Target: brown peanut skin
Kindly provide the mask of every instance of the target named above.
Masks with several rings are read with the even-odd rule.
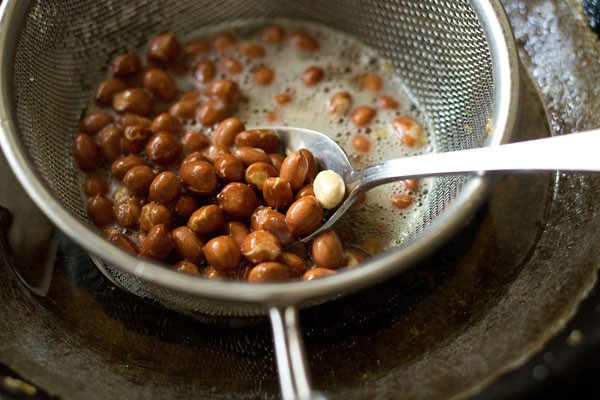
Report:
[[[122,129],[120,127],[111,124],[106,126],[100,130],[98,137],[98,143],[103,156],[105,160],[111,163],[122,155],[122,142],[124,134]]]
[[[276,152],[280,144],[279,138],[272,129],[255,129],[253,130],[245,130],[239,133],[235,137],[235,145],[238,147],[250,147],[259,148],[268,153]]]
[[[104,227],[108,225],[112,222],[113,218],[112,210],[113,206],[113,201],[104,195],[100,194],[96,196],[89,199],[87,205],[87,213],[91,220],[96,226],[100,228]]]
[[[235,81],[226,79],[220,80],[215,80],[209,83],[205,90],[205,94],[209,97],[214,97],[219,98],[223,100],[229,104],[235,104],[239,100],[240,94],[240,89],[238,85]]]
[[[280,177],[288,181],[293,191],[300,189],[303,186],[309,175],[310,161],[306,156],[299,151],[295,151],[287,156],[282,163],[279,173]]]
[[[275,209],[285,209],[291,204],[294,199],[291,186],[288,181],[282,178],[271,177],[264,180],[262,188],[263,197],[267,205]]]
[[[263,29],[261,33],[261,39],[264,43],[269,44],[274,44],[278,43],[282,41],[285,35],[285,30],[280,26],[276,25],[272,25]]]
[[[142,89],[136,88],[130,88],[132,89],[127,89],[114,95],[112,105],[114,110],[118,113],[131,113],[143,116],[149,115],[152,111],[153,107],[153,103],[149,94]]]
[[[376,110],[370,107],[365,106],[361,106],[356,108],[353,112],[351,116],[351,120],[355,126],[359,128],[364,127],[370,124],[374,118],[376,114]]]
[[[278,262],[274,262],[266,262],[256,265],[250,272],[248,276],[248,281],[253,283],[257,283],[276,282],[282,281],[292,278],[291,273],[289,269],[285,264]]]
[[[203,248],[204,244],[201,238],[197,235],[187,226],[181,226],[176,228],[172,232],[172,236],[174,244],[174,248],[179,257],[190,262],[197,264],[201,263],[205,258]]]
[[[100,194],[104,195],[108,194],[109,188],[106,182],[102,179],[98,177],[91,177],[85,180],[83,187],[85,195],[89,197],[93,197]]]
[[[188,221],[188,227],[194,232],[198,234],[208,234],[213,233],[221,229],[225,222],[223,211],[219,206],[212,204],[201,207],[191,215]]]
[[[160,224],[164,224],[167,228],[171,226],[172,220],[172,215],[170,209],[162,205],[154,203],[148,203],[142,207],[139,220],[139,225],[141,230],[147,232],[151,230],[153,226]]]
[[[173,241],[170,233],[167,227],[163,223],[152,227],[143,242],[140,249],[140,257],[149,258],[158,261],[164,261],[173,248]]]
[[[310,269],[306,271],[302,277],[303,280],[308,281],[321,278],[332,275],[336,275],[337,271],[324,268],[315,267]]]
[[[193,213],[199,206],[198,202],[193,196],[188,194],[185,194],[178,197],[177,201],[176,201],[174,209],[177,216],[184,218],[189,218]]]
[[[295,201],[289,208],[285,216],[286,223],[291,233],[298,236],[305,236],[311,234],[323,224],[323,210],[315,196],[305,196]]]
[[[334,231],[327,231],[317,236],[313,241],[311,248],[311,256],[314,263],[317,267],[330,269],[334,270],[340,268],[344,265],[344,250],[340,239]]]
[[[286,220],[285,215],[268,207],[259,207],[252,213],[250,220],[252,231],[264,230],[268,231],[275,235],[282,246],[288,246],[294,241],[294,237],[290,232]]]
[[[216,68],[213,62],[209,60],[201,60],[197,65],[195,69],[194,76],[198,82],[204,84],[209,82],[213,80],[216,74]]]
[[[138,226],[141,214],[142,208],[136,199],[128,198],[115,205],[113,208],[113,212],[116,220],[118,224],[124,228],[132,229]]]
[[[168,113],[162,113],[155,117],[151,124],[150,128],[153,132],[157,133],[162,131],[166,131],[172,134],[177,134],[182,131],[182,126],[178,119],[174,116]]]
[[[200,276],[200,272],[198,266],[195,264],[191,262],[186,260],[184,260],[177,262],[173,267],[175,271],[181,272],[189,275],[196,276]]]
[[[87,172],[93,172],[99,167],[101,158],[101,151],[98,145],[90,135],[81,133],[73,139],[72,146],[72,152],[75,158],[77,164],[82,171]]]
[[[266,86],[270,85],[275,77],[275,71],[271,68],[263,66],[256,69],[253,73],[253,77],[256,84],[260,86]]]
[[[122,157],[114,161],[111,166],[111,172],[114,177],[120,181],[124,178],[125,174],[132,168],[138,166],[145,165],[145,163],[140,157],[133,155],[127,155],[129,156]]]
[[[109,114],[103,111],[99,111],[91,113],[84,116],[80,122],[79,128],[82,133],[86,133],[92,135],[97,133],[104,127],[113,122],[113,117]]]
[[[193,152],[200,151],[205,149],[209,146],[210,142],[208,138],[203,133],[196,131],[187,131],[182,138],[183,148],[184,153],[189,154]]]
[[[213,167],[208,162],[202,161],[189,162],[180,169],[180,179],[187,190],[198,195],[210,195],[215,192],[218,184],[218,179]]]
[[[181,50],[181,46],[178,40],[174,34],[170,32],[164,33],[153,37],[149,42],[147,52],[148,59],[155,62],[166,64],[174,60],[179,54]]]
[[[205,103],[197,109],[196,114],[196,119],[198,123],[205,127],[212,126],[222,121],[231,115],[231,105],[224,100],[220,98],[211,98]]]
[[[244,179],[247,184],[254,189],[258,190],[262,190],[264,182],[268,178],[277,176],[277,171],[273,166],[268,163],[262,162],[258,162],[252,164],[246,168],[244,175]]]
[[[167,204],[173,201],[180,194],[181,188],[181,184],[175,173],[170,171],[165,171],[156,176],[152,182],[149,189],[149,200],[161,204]]]
[[[112,66],[113,76],[118,77],[126,77],[134,74],[138,72],[141,68],[141,61],[139,57],[136,53],[130,52],[117,56],[112,62]]]
[[[122,149],[124,154],[138,154],[143,151],[148,141],[152,136],[152,132],[150,128],[144,124],[138,123],[140,124],[133,124],[125,127],[124,131],[124,135],[122,141]]]
[[[214,268],[218,270],[227,270],[236,268],[240,263],[242,259],[242,254],[239,246],[231,236],[218,236],[207,242],[204,248],[204,252],[207,262]]]
[[[145,165],[136,166],[128,170],[123,179],[123,183],[134,195],[139,196],[145,196],[148,194],[149,188],[151,184],[155,177],[154,173],[149,167]]]
[[[244,238],[241,246],[242,254],[245,256],[247,260],[254,264],[270,261],[274,261],[281,253],[281,246],[275,235],[267,231],[261,230],[252,232]]]
[[[246,168],[253,164],[258,162],[262,162],[270,164],[270,158],[263,150],[255,148],[247,147],[237,147],[231,154],[240,160],[244,166]]]
[[[251,232],[247,225],[240,221],[227,221],[225,228],[225,232],[233,238],[239,246],[242,246],[243,241],[247,235],[249,235]]]
[[[214,146],[220,149],[228,151],[233,145],[235,141],[237,134],[245,130],[245,126],[241,121],[236,118],[227,118],[220,123],[212,134],[211,137]]]
[[[227,214],[236,218],[244,218],[249,217],[256,208],[258,204],[258,200],[256,194],[248,185],[237,182],[233,182],[226,185],[217,196],[217,199],[220,205]]]
[[[230,154],[225,154],[220,157],[214,162],[214,167],[217,175],[224,183],[239,182],[243,180],[244,174],[244,167],[241,161],[232,155]]]
[[[152,136],[146,145],[145,150],[149,159],[155,163],[161,165],[166,165],[175,161],[181,153],[182,149],[181,145],[175,136],[167,131],[163,131]]]
[[[290,37],[290,42],[292,45],[300,50],[308,52],[313,52],[319,49],[320,46],[318,41],[306,32],[298,31],[300,32],[294,32]]]
[[[110,237],[110,242],[118,247],[123,250],[135,256],[139,255],[139,248],[132,239],[123,234],[119,233],[115,233]]]
[[[96,103],[101,106],[107,106],[111,104],[114,96],[116,94],[127,89],[128,85],[125,81],[115,78],[110,78],[100,82],[96,89],[95,96]]]
[[[314,86],[322,81],[325,75],[324,70],[319,67],[313,66],[308,68],[303,72],[302,76],[302,80],[305,86]]]
[[[182,120],[190,120],[194,119],[196,110],[198,104],[198,100],[188,99],[182,99],[172,105],[169,109],[169,113],[174,116]]]
[[[304,261],[297,255],[293,253],[289,252],[283,252],[278,256],[276,261],[280,262],[286,265],[290,271],[292,277],[300,277],[307,271],[307,267]]]

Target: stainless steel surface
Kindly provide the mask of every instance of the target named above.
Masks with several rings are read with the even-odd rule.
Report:
[[[321,227],[302,240],[308,241],[332,227],[350,208],[361,195],[372,188],[391,182],[404,179],[453,174],[480,173],[492,171],[511,171],[518,172],[546,170],[583,171],[600,171],[597,150],[600,146],[600,129],[554,137],[497,146],[422,155],[388,160],[358,170],[354,170],[346,153],[337,143],[321,133],[306,129],[291,127],[273,127],[286,149],[295,150],[306,148],[312,151],[322,170],[333,170],[341,176],[346,184],[347,192],[345,199]]]
[[[0,100],[1,144],[7,159],[22,185],[40,208],[58,227],[86,249],[106,261],[115,279],[132,292],[182,312],[234,315],[265,313],[270,307],[324,301],[380,281],[410,266],[445,240],[469,218],[484,198],[487,185],[481,177],[466,179],[438,179],[432,193],[432,204],[421,224],[417,224],[406,242],[375,257],[364,266],[318,282],[260,285],[193,280],[150,262],[136,259],[115,249],[92,229],[86,218],[76,172],[68,145],[76,130],[77,122],[88,100],[92,86],[102,76],[109,59],[119,52],[140,47],[151,34],[173,28],[182,37],[191,37],[197,28],[243,20],[258,23],[276,16],[321,22],[351,34],[382,53],[404,80],[408,90],[425,112],[428,125],[432,127],[437,148],[447,151],[498,144],[509,140],[519,107],[519,72],[515,46],[501,4],[496,1],[447,1],[329,2],[325,3],[282,1],[242,2],[162,2],[149,5],[145,2],[39,2],[4,1],[0,8],[1,90]],[[490,117],[493,136],[487,137],[486,126]]]

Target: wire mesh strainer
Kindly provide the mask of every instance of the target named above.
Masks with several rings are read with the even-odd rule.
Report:
[[[11,166],[29,194],[56,225],[91,253],[102,258],[96,261],[112,280],[132,292],[189,315],[247,316],[269,313],[272,319],[278,362],[284,398],[309,397],[310,392],[305,373],[297,322],[296,306],[324,301],[374,283],[402,270],[430,251],[464,223],[485,195],[486,181],[483,177],[449,177],[436,179],[429,208],[406,242],[375,257],[365,266],[320,281],[262,285],[194,280],[150,262],[138,260],[116,250],[95,231],[87,220],[75,167],[69,146],[94,85],[104,76],[107,64],[115,55],[134,48],[141,48],[149,37],[158,32],[170,30],[185,39],[204,27],[251,21],[255,24],[276,17],[313,21],[350,34],[378,51],[391,62],[411,94],[421,106],[433,130],[436,149],[447,151],[497,144],[507,141],[515,122],[519,99],[518,60],[509,27],[499,1],[460,0],[332,1],[327,2],[270,0],[249,2],[225,1],[154,2],[140,1],[13,1],[2,3],[0,33],[2,94],[0,98],[1,144]],[[490,119],[493,133],[488,137],[487,125]]]

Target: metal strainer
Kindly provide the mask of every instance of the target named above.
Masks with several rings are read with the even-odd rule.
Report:
[[[2,126],[0,141],[9,163],[23,186],[36,203],[59,228],[94,255],[101,257],[100,266],[117,284],[134,293],[188,315],[230,317],[269,314],[272,321],[282,390],[285,398],[307,398],[312,395],[305,372],[300,336],[297,324],[297,307],[321,302],[362,288],[400,272],[431,251],[465,222],[484,197],[487,185],[484,176],[438,178],[430,194],[432,201],[420,224],[416,224],[405,242],[376,256],[364,266],[319,281],[260,285],[192,279],[148,261],[139,260],[117,250],[96,232],[87,219],[76,168],[69,146],[94,86],[106,74],[106,67],[115,55],[144,45],[148,38],[161,31],[171,30],[184,40],[202,28],[250,21],[254,24],[277,17],[318,22],[347,33],[373,48],[390,61],[430,123],[436,147],[443,152],[503,143],[508,140],[514,125],[519,104],[518,59],[509,26],[498,0],[458,0],[316,1],[270,0],[246,2],[230,1],[98,1],[87,0],[25,1],[5,0],[1,6],[0,43],[1,80],[0,115]]]

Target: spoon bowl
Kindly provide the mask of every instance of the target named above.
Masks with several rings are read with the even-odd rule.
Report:
[[[328,214],[324,223],[319,229],[301,240],[306,242],[332,227],[348,210],[362,193],[380,185],[404,179],[453,174],[463,174],[482,173],[488,171],[524,171],[547,170],[600,171],[600,163],[596,149],[600,148],[600,129],[496,146],[491,146],[450,152],[436,153],[387,160],[368,166],[361,170],[354,170],[346,153],[333,139],[322,133],[307,129],[292,127],[271,127],[279,137],[286,151],[293,151],[305,148],[312,152],[319,164],[321,170],[333,170],[342,177],[346,185],[346,195],[342,203]]]

